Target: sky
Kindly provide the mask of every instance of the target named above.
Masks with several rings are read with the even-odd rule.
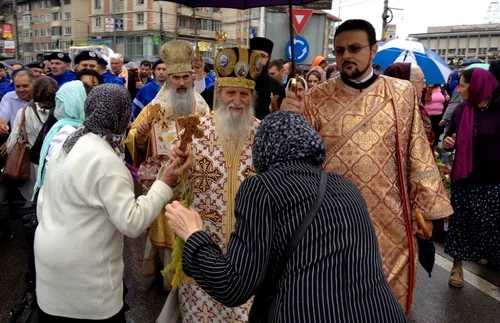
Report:
[[[427,32],[427,27],[469,24],[480,24],[484,22],[491,0],[389,0],[389,7],[402,9],[404,10],[393,10],[394,14],[394,18],[391,24],[397,24],[396,35],[401,38],[405,38],[409,34]],[[344,20],[353,19],[364,19],[370,21],[376,29],[377,35],[379,39],[382,27],[382,13],[384,5],[384,0],[333,0],[332,6],[332,10],[328,12]]]

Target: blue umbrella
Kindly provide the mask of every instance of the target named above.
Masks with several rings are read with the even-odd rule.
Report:
[[[463,67],[465,67],[474,64],[480,64],[484,63],[484,61],[478,58],[470,58],[463,61],[460,66]]]
[[[381,42],[378,44],[379,48],[376,56],[372,62],[379,65],[384,70],[390,65],[397,62],[405,62],[417,64],[423,71],[427,84],[446,84],[451,71],[447,63],[436,53],[428,49],[419,42],[409,41],[401,39],[396,39],[385,42]]]

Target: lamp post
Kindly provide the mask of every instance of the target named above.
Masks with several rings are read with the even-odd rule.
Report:
[[[89,38],[90,32],[90,24],[89,26],[88,22],[78,19],[73,19],[76,21],[81,22],[85,24],[86,24],[87,28],[87,39]]]

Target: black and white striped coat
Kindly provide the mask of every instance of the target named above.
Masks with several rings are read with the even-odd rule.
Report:
[[[320,168],[301,162],[294,162],[245,180],[240,187],[236,200],[236,228],[230,239],[227,253],[223,254],[217,245],[202,231],[196,232],[186,242],[183,258],[183,268],[207,293],[226,306],[239,306],[261,290],[261,284],[268,274],[279,285],[278,292],[272,305],[269,322],[304,323],[348,322],[371,323],[407,322],[402,309],[391,292],[383,274],[376,236],[364,201],[358,189],[344,177],[329,174],[325,197],[319,212],[285,268],[283,277],[276,277],[276,272],[286,245],[313,203],[317,194],[320,177]]]

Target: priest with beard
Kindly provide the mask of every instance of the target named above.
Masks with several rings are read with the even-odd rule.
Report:
[[[161,58],[167,69],[167,80],[151,103],[145,106],[132,124],[125,143],[132,156],[133,166],[139,169],[139,182],[145,184],[145,180],[141,179],[141,174],[146,174],[155,179],[162,162],[162,156],[166,157],[179,130],[177,121],[179,117],[193,114],[204,115],[209,111],[209,107],[194,86],[191,74],[194,55],[194,50],[189,42],[178,40],[173,40],[163,45],[160,51]],[[150,227],[148,231],[143,269],[144,276],[152,276],[158,273],[156,265],[157,258],[162,264],[161,269],[171,261],[171,252],[173,245],[173,233],[165,226],[163,217],[159,216]],[[164,276],[163,281],[163,288],[168,291],[171,287],[171,276]]]
[[[254,116],[255,93],[254,88],[262,68],[260,54],[244,48],[227,48],[220,51],[215,59],[216,91],[217,104],[213,112],[200,119],[200,127],[203,132],[202,138],[195,138],[185,153],[179,149],[179,138],[169,153],[169,160],[184,159],[191,154],[194,158],[189,174],[189,184],[192,188],[192,198],[188,201],[191,207],[198,212],[204,220],[203,230],[225,251],[231,234],[235,228],[235,198],[240,185],[245,179],[256,174],[253,166],[252,155],[252,147],[255,135],[260,123]],[[171,292],[157,322],[206,322],[205,318],[209,317],[211,322],[247,322],[251,301],[236,307],[227,307],[219,303],[209,296],[193,279],[188,276],[179,287]]]
[[[285,88],[284,85],[269,75],[268,71],[269,69],[271,55],[274,45],[272,41],[266,38],[260,37],[255,37],[250,40],[250,49],[258,53],[261,57],[262,70],[260,75],[256,82],[255,90],[257,94],[257,101],[255,107],[255,114],[258,119],[261,120],[270,113],[279,109],[282,101],[286,96]]]

